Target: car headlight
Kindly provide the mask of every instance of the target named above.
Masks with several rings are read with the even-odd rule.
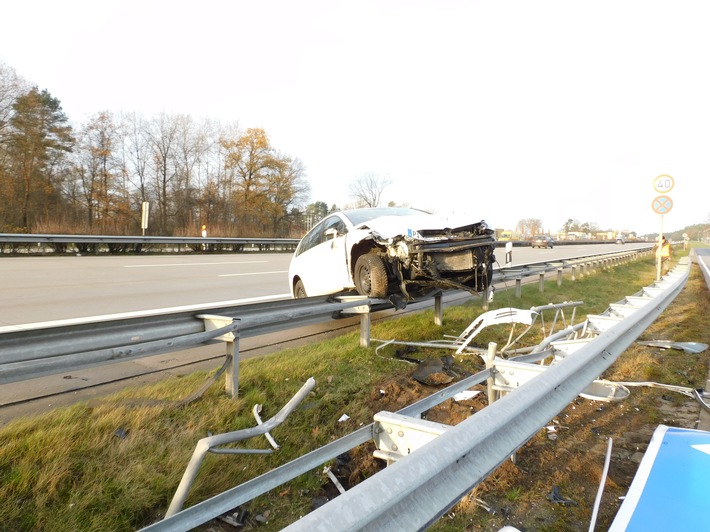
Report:
[[[409,250],[407,245],[404,240],[400,240],[393,244],[388,247],[388,253],[391,257],[396,258],[403,260],[407,259],[409,255]]]

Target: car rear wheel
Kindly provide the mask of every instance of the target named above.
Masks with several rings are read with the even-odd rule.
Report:
[[[296,283],[294,287],[294,297],[297,298],[306,298],[307,296],[303,282],[299,279]]]
[[[387,288],[388,282],[386,269],[383,259],[379,256],[373,253],[369,253],[360,256],[356,262],[354,274],[354,280],[356,289],[359,294],[375,298],[384,298],[387,294]]]

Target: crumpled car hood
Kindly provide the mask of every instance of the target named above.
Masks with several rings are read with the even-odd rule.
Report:
[[[416,238],[425,238],[421,233],[429,231],[435,231],[445,229],[455,229],[464,227],[473,226],[482,222],[472,222],[469,218],[465,218],[461,216],[443,216],[422,214],[421,216],[385,216],[372,219],[356,226],[357,229],[366,230],[368,229],[384,238],[393,238],[398,236],[402,236]]]

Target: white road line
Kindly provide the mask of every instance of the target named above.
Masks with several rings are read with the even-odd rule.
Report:
[[[238,262],[228,262],[206,263],[179,263],[157,264],[129,265],[124,265],[123,268],[143,268],[160,267],[183,266],[207,266],[214,265],[237,264],[248,264],[265,263],[268,261],[240,261]]]
[[[289,293],[259,296],[241,299],[188,305],[119,313],[114,314],[85,317],[51,321],[30,323],[0,327],[0,333],[12,332],[21,330],[38,329],[61,326],[75,325],[85,323],[91,323],[158,315],[180,312],[241,305],[242,304],[273,300],[290,299],[292,295]]]
[[[223,274],[218,274],[218,277],[242,276],[255,275],[261,275],[276,274],[287,273],[287,271],[272,271],[268,272],[257,272],[245,273]]]

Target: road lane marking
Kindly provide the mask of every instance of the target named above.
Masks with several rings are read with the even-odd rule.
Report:
[[[241,276],[255,275],[259,275],[278,274],[286,273],[289,271],[285,270],[287,271],[281,271],[259,272],[244,273],[222,274],[218,274],[218,277]]]
[[[238,264],[248,264],[265,263],[268,261],[250,261],[228,262],[206,263],[179,263],[157,264],[149,264],[127,265],[122,266],[125,268],[147,268],[156,267],[189,266],[206,266],[215,265]]]
[[[291,299],[291,293],[278,294],[252,297],[235,300],[221,301],[210,303],[205,303],[128,312],[104,315],[82,317],[59,320],[11,325],[0,327],[0,333],[28,330],[41,329],[52,327],[75,325],[89,323],[101,322],[150,316],[158,316],[171,313],[190,311],[195,311],[234,306],[265,301],[274,300]]]

